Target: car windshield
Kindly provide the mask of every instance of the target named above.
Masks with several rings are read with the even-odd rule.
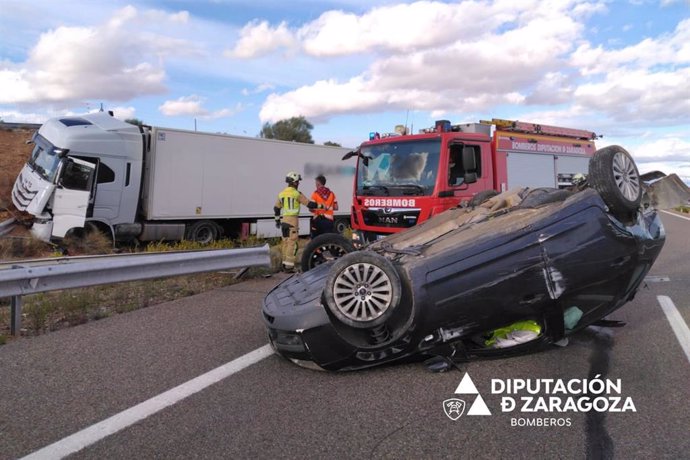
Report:
[[[40,135],[36,134],[33,139],[34,144],[34,148],[28,163],[32,168],[36,172],[48,181],[53,182],[55,178],[61,159],[58,154],[58,150],[53,145]]]
[[[429,195],[433,194],[437,176],[440,152],[440,139],[407,142],[403,141],[362,147],[358,166],[357,181],[357,195],[395,196],[414,195]]]

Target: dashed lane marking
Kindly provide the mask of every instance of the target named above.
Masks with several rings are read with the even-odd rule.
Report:
[[[669,296],[657,296],[658,301],[668,320],[689,362],[690,362],[690,329],[684,320],[682,316]]]

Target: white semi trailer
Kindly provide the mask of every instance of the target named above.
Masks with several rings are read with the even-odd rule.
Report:
[[[279,236],[273,220],[273,206],[288,171],[296,171],[304,177],[300,188],[308,197],[314,189],[314,178],[321,173],[327,177],[327,184],[338,196],[339,209],[336,213],[336,227],[341,230],[350,222],[354,167],[340,160],[349,149],[308,144],[153,127],[142,127],[127,123],[101,112],[82,116],[54,118],[43,124],[33,138],[34,150],[13,186],[12,199],[16,207],[33,215],[32,233],[41,240],[59,239],[71,233],[96,228],[112,236],[114,240],[183,240],[210,241],[222,235],[240,235]],[[300,230],[308,233],[308,211],[304,208]]]

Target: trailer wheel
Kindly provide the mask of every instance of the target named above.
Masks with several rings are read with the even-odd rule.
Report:
[[[349,229],[349,221],[346,219],[335,219],[334,229],[337,233],[342,234],[348,227]]]
[[[302,272],[306,272],[323,263],[340,258],[346,254],[355,251],[354,245],[345,237],[337,233],[326,233],[316,237],[309,242],[303,251],[301,261]]]
[[[612,145],[596,151],[589,164],[588,184],[597,191],[614,216],[621,218],[626,218],[639,208],[642,196],[642,186],[640,176],[635,163],[630,154],[620,146]]]
[[[339,321],[348,326],[359,329],[366,329],[375,327],[384,323],[389,319],[401,302],[401,282],[398,272],[390,261],[382,256],[370,251],[359,251],[344,255],[333,266],[327,279],[323,295],[325,304],[332,315]]]
[[[222,232],[222,228],[214,222],[209,220],[201,220],[187,225],[185,232],[185,239],[191,241],[197,242],[201,244],[208,244],[218,239]]]

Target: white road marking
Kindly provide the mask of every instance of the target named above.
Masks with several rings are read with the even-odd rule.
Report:
[[[680,218],[686,220],[690,221],[690,218],[688,217],[683,216],[676,213],[671,212],[667,211],[663,210],[665,211],[660,211],[666,214]]]
[[[268,357],[273,354],[273,349],[268,344],[253,351],[163,393],[80,431],[24,457],[24,459],[58,459],[63,458],[99,441],[104,438],[136,423],[238,372]]]
[[[683,319],[683,318],[671,299],[667,296],[657,296],[658,301],[670,324],[672,329],[685,353],[688,360],[690,363],[690,329]]]

